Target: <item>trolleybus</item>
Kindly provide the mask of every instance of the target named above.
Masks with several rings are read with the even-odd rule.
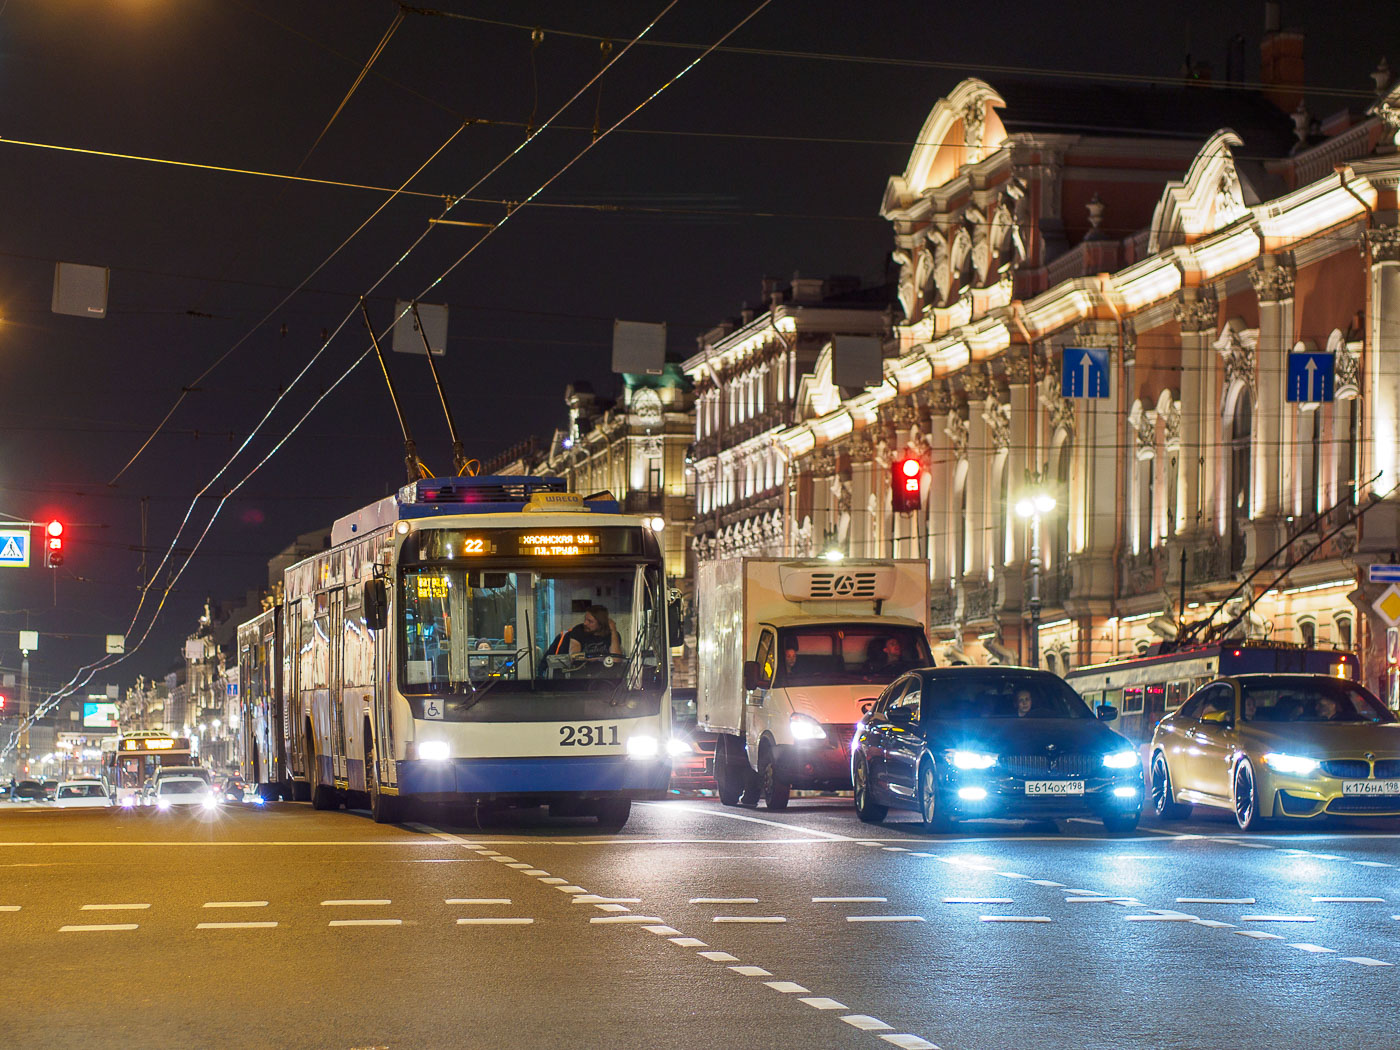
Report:
[[[135,805],[143,788],[162,766],[188,766],[193,764],[190,740],[184,737],[176,737],[160,731],[136,730],[103,741],[102,762],[102,774],[116,803],[124,806]]]
[[[1359,680],[1358,656],[1349,651],[1308,648],[1296,645],[1254,640],[1240,640],[1184,648],[1179,650],[1076,668],[1066,673],[1066,680],[1093,708],[1109,703],[1121,713],[1116,730],[1139,744],[1149,741],[1158,722],[1167,714],[1176,710],[1196,689],[1219,676],[1246,673],[1302,673],[1323,674]]]
[[[238,627],[237,638],[241,712],[240,727],[244,782],[256,786],[257,793],[267,801],[274,801],[280,794],[290,799],[296,794],[287,762],[289,723],[283,718],[280,691],[283,668],[283,629],[282,606],[279,602]]]
[[[239,645],[262,671],[243,671],[243,721],[250,729],[259,791],[309,797],[316,809],[367,802],[377,822],[396,821],[406,800],[525,806],[548,804],[555,813],[594,815],[603,826],[621,827],[634,800],[665,797],[672,749],[668,667],[670,642],[668,596],[660,546],[646,519],[623,516],[612,496],[584,499],[555,478],[488,476],[420,480],[334,524],[331,547],[286,569],[282,607],[243,625]],[[581,634],[585,616],[614,630]]]

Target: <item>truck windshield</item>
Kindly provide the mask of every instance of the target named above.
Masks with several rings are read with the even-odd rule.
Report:
[[[927,641],[921,629],[914,626],[835,623],[786,628],[779,630],[773,686],[778,687],[809,686],[840,684],[887,683],[911,668],[932,666],[933,662]]]
[[[599,679],[610,680],[620,692],[654,688],[664,683],[668,652],[661,616],[665,594],[658,570],[638,567],[496,571],[429,566],[405,569],[402,581],[400,681],[406,693],[471,693],[488,685],[498,693],[518,690],[597,691]]]

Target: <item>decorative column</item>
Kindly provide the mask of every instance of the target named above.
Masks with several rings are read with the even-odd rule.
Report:
[[[875,447],[866,431],[860,431],[847,444],[851,473],[850,499],[852,517],[849,552],[852,557],[869,558],[882,556],[875,529],[876,517],[871,512],[877,501],[881,487],[875,473]]]
[[[968,526],[971,554],[963,578],[975,578],[980,585],[985,585],[987,578],[989,535],[990,466],[993,456],[993,440],[982,410],[991,385],[988,377],[973,364],[960,377],[969,401],[967,470]]]
[[[931,422],[927,439],[930,445],[927,520],[928,541],[926,551],[931,567],[931,594],[938,595],[951,590],[956,581],[952,579],[950,570],[954,520],[953,511],[955,470],[957,463],[947,428],[949,415],[954,407],[954,399],[946,381],[934,380],[928,395]]]
[[[1294,429],[1294,408],[1285,401],[1288,356],[1293,344],[1294,268],[1278,256],[1266,255],[1249,275],[1259,303],[1260,325],[1255,361],[1257,396],[1254,407],[1255,429],[1251,450],[1254,495],[1246,567],[1250,570],[1274,553],[1287,536],[1287,497],[1293,482],[1293,458],[1286,452],[1291,448]]]
[[[1207,459],[1214,456],[1219,440],[1220,404],[1214,385],[1218,368],[1211,345],[1218,327],[1218,303],[1209,288],[1185,288],[1174,307],[1181,333],[1181,411],[1195,423],[1180,430],[1181,485],[1179,495],[1180,532],[1184,540],[1211,528],[1213,506],[1211,476],[1215,472],[1207,469]]]

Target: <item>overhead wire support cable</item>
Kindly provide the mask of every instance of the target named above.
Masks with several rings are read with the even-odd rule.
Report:
[[[413,483],[425,477],[433,476],[423,463],[416,450],[416,445],[405,417],[396,390],[377,336],[370,320],[365,300],[361,298],[359,305],[365,328],[369,335],[375,355],[380,366],[403,437],[405,461],[409,484]],[[416,302],[413,309],[417,319]],[[429,351],[429,359],[431,365],[431,351]]]
[[[468,465],[468,459],[457,431],[454,418],[434,360],[434,353],[420,315],[418,302],[414,300],[411,305],[415,327],[421,338],[435,388],[439,396],[446,420],[452,445],[453,469],[455,475],[460,477],[465,473]]]

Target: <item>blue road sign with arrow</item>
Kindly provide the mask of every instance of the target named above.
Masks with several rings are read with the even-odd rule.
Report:
[[[1062,353],[1062,398],[1107,398],[1109,394],[1108,373],[1109,369],[1108,350],[1099,348],[1076,348],[1066,347]]]
[[[1300,352],[1288,354],[1288,373],[1286,401],[1290,403],[1310,403],[1333,402],[1335,354],[1323,352]]]

